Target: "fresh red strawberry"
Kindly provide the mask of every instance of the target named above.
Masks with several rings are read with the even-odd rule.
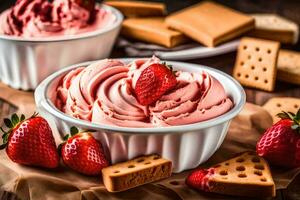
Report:
[[[296,114],[289,112],[282,112],[277,115],[282,119],[268,129],[266,131],[258,142],[256,148],[257,154],[263,157],[268,160],[272,164],[291,168],[294,167],[300,167],[300,108]]]
[[[155,102],[162,96],[167,92],[175,87],[177,82],[176,77],[173,73],[167,66],[163,64],[156,63],[151,65],[142,71],[142,72],[136,83],[135,89],[135,93],[138,100],[140,104],[145,105],[149,105]]]
[[[186,179],[186,184],[191,187],[200,190],[205,190],[206,188],[206,184],[205,182],[207,174],[209,173],[208,170],[204,169],[200,169],[191,173]]]
[[[45,119],[35,114],[27,120],[23,114],[20,118],[16,114],[12,114],[11,120],[6,118],[4,122],[7,127],[10,128],[7,132],[0,128],[4,132],[3,139],[3,145],[1,145],[1,149],[6,148],[7,156],[13,161],[17,163],[26,165],[37,166],[48,168],[56,168],[59,164],[59,156],[56,149],[56,145],[53,137],[51,128]]]
[[[95,8],[95,0],[74,0],[75,2],[76,3],[80,6],[84,8],[89,11],[93,11]]]
[[[200,190],[209,191],[209,178],[214,174],[215,170],[213,167],[212,168],[206,169],[199,169],[192,172],[186,179],[186,184],[191,187]]]
[[[110,165],[105,156],[101,144],[90,134],[92,133],[86,132],[78,133],[78,129],[72,126],[71,131],[71,138],[68,134],[65,138],[66,142],[61,144],[61,153],[63,161],[65,165],[76,171],[86,175],[99,175],[102,169]]]

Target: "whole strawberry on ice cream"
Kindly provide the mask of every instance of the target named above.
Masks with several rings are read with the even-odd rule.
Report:
[[[61,152],[62,158],[65,165],[74,170],[83,174],[88,175],[99,175],[104,167],[108,167],[109,163],[105,156],[104,152],[100,143],[92,136],[90,132],[83,132],[79,133],[78,129],[75,127],[71,127],[71,136],[66,134],[65,138],[66,142],[62,143],[59,147],[59,151]]]
[[[6,118],[4,121],[5,125],[10,129],[6,132],[2,127],[1,129],[4,134],[2,135],[3,143],[0,148],[2,149],[6,148],[7,156],[13,161],[17,163],[26,165],[43,167],[48,168],[56,168],[59,164],[59,157],[56,149],[56,145],[53,137],[51,128],[45,119],[34,114],[34,115],[27,119],[26,120],[24,115],[19,116],[14,113],[10,119]]]
[[[282,119],[268,129],[266,131],[258,142],[256,148],[257,153],[261,156],[268,160],[272,165],[282,166],[291,168],[296,167],[300,167],[300,108],[296,114],[289,112],[283,112],[276,115]]]
[[[154,63],[143,70],[138,79],[136,83],[135,89],[135,93],[140,104],[145,105],[149,105],[155,102],[168,91],[174,88],[175,87],[177,82],[176,77],[172,71],[169,67],[163,64],[158,63]]]

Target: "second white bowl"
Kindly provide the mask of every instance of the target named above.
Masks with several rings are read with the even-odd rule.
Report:
[[[49,75],[65,66],[85,61],[105,58],[109,56],[118,34],[123,20],[123,17],[121,13],[113,7],[102,5],[102,8],[112,13],[115,17],[114,23],[95,31],[71,36],[64,36],[52,38],[30,39],[13,36],[0,35],[0,80],[13,88],[25,90],[35,89],[39,83]]]

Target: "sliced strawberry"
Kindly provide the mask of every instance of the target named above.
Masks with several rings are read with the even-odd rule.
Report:
[[[300,167],[300,158],[299,154],[300,150],[300,109],[296,114],[289,112],[284,112],[277,115],[282,119],[268,129],[266,131],[258,142],[256,148],[257,154],[265,158],[272,164],[291,168],[292,167]]]
[[[24,115],[19,116],[14,113],[10,119],[4,119],[4,123],[9,129],[8,131],[4,131],[1,127],[1,129],[4,133],[3,137],[3,145],[1,145],[1,149],[6,148],[7,156],[13,161],[17,163],[26,165],[37,166],[48,168],[56,168],[59,164],[59,157],[56,149],[56,145],[53,137],[51,128],[45,119],[41,117],[39,117],[35,114],[27,120]]]
[[[149,105],[155,102],[167,92],[174,88],[176,86],[177,82],[176,77],[172,71],[167,66],[163,64],[156,63],[151,65],[142,71],[142,72],[136,83],[135,89],[135,93],[138,100],[140,104],[145,105]]]
[[[92,136],[90,132],[84,132],[78,133],[78,129],[72,126],[71,131],[71,138],[68,134],[65,138],[67,142],[60,144],[62,158],[65,165],[74,170],[80,173],[87,175],[99,175],[104,167],[107,167],[109,164],[104,154],[101,144]]]
[[[209,191],[209,178],[214,172],[214,168],[210,168],[208,169],[201,169],[193,171],[186,179],[186,184],[191,187],[200,190]]]

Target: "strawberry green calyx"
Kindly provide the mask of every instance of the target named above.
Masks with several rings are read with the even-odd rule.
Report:
[[[278,117],[282,119],[288,119],[292,121],[293,122],[291,128],[296,131],[296,132],[300,134],[300,108],[295,115],[295,113],[282,111],[282,112],[277,114]]]
[[[59,145],[57,149],[59,154],[60,155],[61,155],[61,151],[62,147],[66,142],[68,139],[74,136],[79,133],[79,129],[77,127],[73,126],[70,128],[70,134],[66,134],[63,138],[63,142],[60,144]]]
[[[66,141],[71,137],[79,133],[79,129],[77,127],[73,126],[70,128],[70,134],[68,134],[63,137],[63,141]]]
[[[3,133],[2,137],[3,143],[0,147],[0,151],[1,150],[7,147],[8,138],[10,134],[13,130],[16,127],[22,122],[26,119],[24,114],[23,113],[20,117],[15,113],[13,114],[12,114],[11,118],[4,118],[4,123],[5,125],[8,129],[6,132],[3,127],[0,127],[0,129]],[[36,116],[38,114],[34,113],[32,117]]]
[[[169,64],[168,64],[164,61],[160,63],[165,66],[167,67],[165,68],[168,68],[174,75],[175,77],[177,72],[177,71],[173,69],[173,65]]]

